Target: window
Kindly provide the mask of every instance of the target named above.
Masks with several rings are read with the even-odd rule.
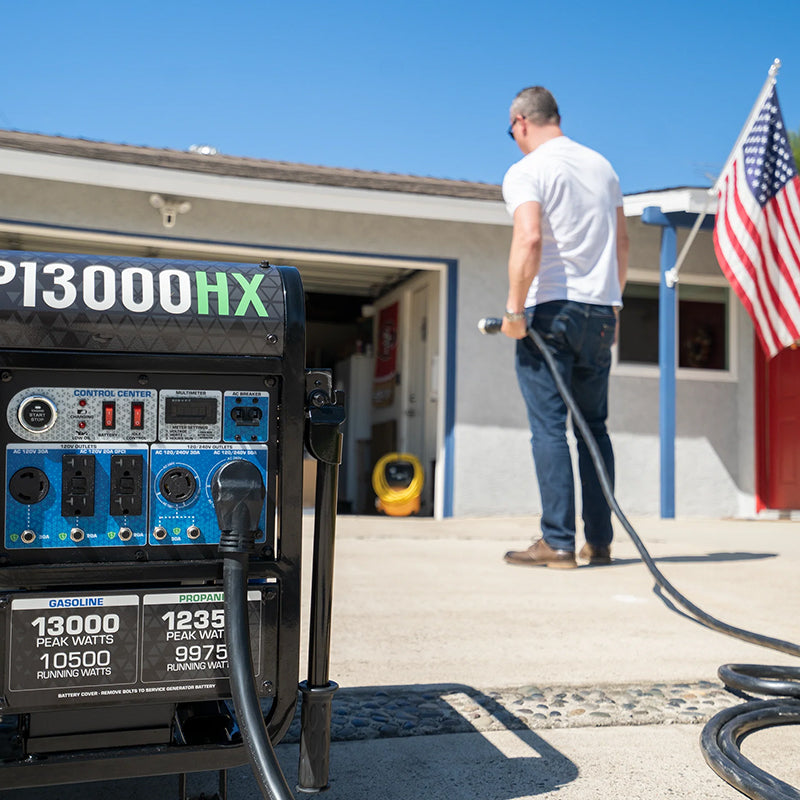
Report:
[[[618,338],[618,362],[623,363],[658,364],[658,297],[659,287],[654,284],[638,284],[629,282],[626,286],[623,295],[623,309],[620,314]]]
[[[728,370],[728,289],[718,286],[704,286],[680,283],[678,287],[677,361],[679,368],[717,370]],[[658,364],[658,285],[644,283],[628,283],[623,296],[624,309],[621,313],[617,356],[619,364]]]

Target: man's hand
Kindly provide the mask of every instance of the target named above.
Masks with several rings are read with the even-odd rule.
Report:
[[[527,334],[527,324],[525,319],[516,320],[512,321],[505,317],[504,316],[502,323],[501,332],[510,338],[518,340],[524,338]]]

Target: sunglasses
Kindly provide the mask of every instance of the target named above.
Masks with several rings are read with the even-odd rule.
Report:
[[[519,119],[526,119],[519,114],[511,123],[506,131],[511,139],[516,142],[513,130],[515,125]]]

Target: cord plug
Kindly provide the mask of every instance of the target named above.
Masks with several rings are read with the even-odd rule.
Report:
[[[237,459],[226,463],[216,471],[211,482],[211,492],[220,531],[219,552],[224,553],[234,553],[249,554],[254,550],[255,541],[259,534],[258,527],[266,493],[262,475],[256,464],[242,459]]]

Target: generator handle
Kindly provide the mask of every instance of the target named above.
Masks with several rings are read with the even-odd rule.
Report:
[[[312,793],[323,791],[328,785],[330,742],[331,710],[333,695],[338,688],[337,684],[329,680],[330,645],[335,528],[337,508],[338,476],[343,440],[341,427],[345,419],[344,394],[340,392],[328,394],[317,388],[310,393],[306,430],[306,448],[317,461],[315,497],[313,568],[311,587],[308,669],[308,679],[300,684],[301,700],[301,736],[297,787],[301,792]]]

